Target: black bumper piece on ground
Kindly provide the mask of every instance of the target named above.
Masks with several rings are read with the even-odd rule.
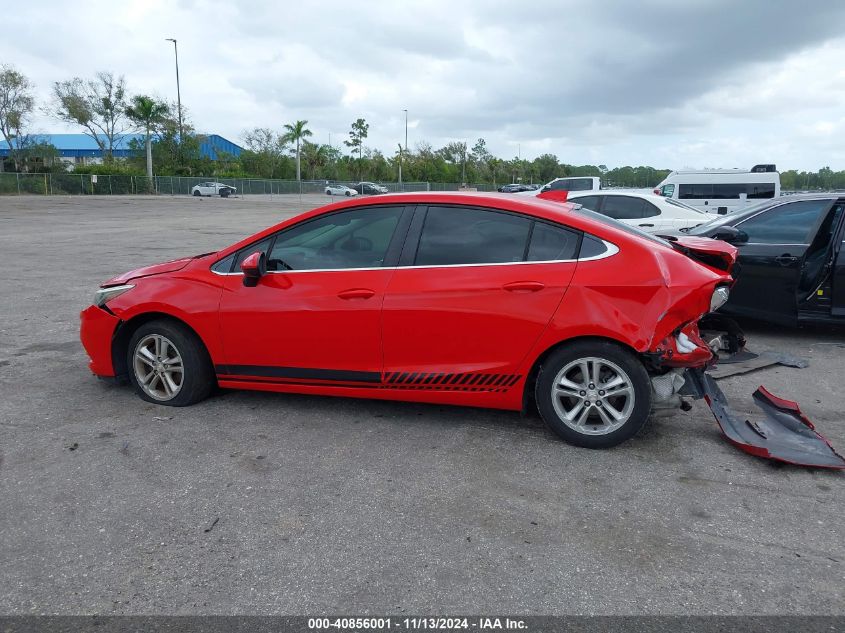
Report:
[[[702,369],[688,369],[685,374],[686,383],[682,392],[695,398],[704,398],[710,407],[722,432],[730,442],[742,450],[753,455],[796,465],[835,469],[845,469],[845,459],[835,451],[827,440],[815,431],[813,424],[803,415],[797,403],[774,396],[761,386],[753,395],[755,403],[763,413],[763,420],[755,421],[744,419],[731,410],[723,393],[714,379]]]

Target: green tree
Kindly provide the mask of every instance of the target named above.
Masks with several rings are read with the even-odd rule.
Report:
[[[127,108],[125,80],[122,76],[116,78],[111,72],[98,72],[93,80],[83,80],[78,77],[54,84],[55,114],[60,120],[81,126],[86,134],[94,140],[102,152],[106,162],[110,162],[113,157],[114,146],[125,130],[124,124]]]
[[[306,172],[309,178],[313,180],[318,177],[319,170],[328,164],[329,156],[328,146],[320,144],[316,144],[305,141],[303,144],[301,153],[306,167]]]
[[[20,170],[21,162],[28,135],[26,131],[31,114],[34,108],[34,99],[32,93],[33,84],[26,77],[10,66],[1,66],[0,71],[0,131],[9,148],[9,152],[13,160],[16,172]]]
[[[369,126],[363,118],[358,118],[351,126],[349,134],[349,139],[344,141],[344,144],[351,149],[353,153],[356,151],[358,152],[359,166],[359,177],[360,179],[363,166],[363,141],[367,138]]]
[[[285,177],[285,173],[291,173],[293,168],[290,159],[286,154],[287,144],[283,136],[277,134],[268,128],[255,128],[243,133],[244,143],[246,151],[241,154],[241,165],[245,172],[252,175],[271,179]]]
[[[306,128],[308,120],[298,120],[292,124],[286,124],[283,126],[286,131],[282,137],[285,142],[295,143],[296,147],[295,153],[296,161],[296,177],[297,181],[301,180],[300,157],[300,148],[301,142],[308,137],[313,135],[311,131]]]
[[[152,135],[167,119],[170,113],[170,109],[167,103],[159,101],[152,97],[144,95],[137,95],[132,98],[130,105],[126,109],[126,116],[142,130],[145,134],[146,173],[148,178],[152,179],[153,175]]]

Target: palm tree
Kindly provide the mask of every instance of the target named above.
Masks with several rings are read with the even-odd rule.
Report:
[[[282,138],[286,142],[295,142],[296,146],[296,177],[298,181],[301,179],[300,160],[300,143],[306,138],[312,136],[312,132],[304,126],[309,122],[306,120],[298,120],[292,124],[286,124],[283,126],[286,131]]]
[[[145,133],[147,176],[152,180],[153,172],[151,141],[152,132],[166,120],[170,112],[170,108],[166,103],[158,101],[145,95],[135,95],[126,110],[127,117],[139,126]]]
[[[323,167],[327,164],[329,156],[327,145],[315,144],[304,140],[301,150],[301,154],[306,166],[307,175],[314,180],[318,168]]]

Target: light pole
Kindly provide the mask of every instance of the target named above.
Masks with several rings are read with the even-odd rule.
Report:
[[[408,134],[408,109],[403,109],[405,116],[405,143],[404,154],[407,154]],[[399,147],[400,153],[399,182],[400,190],[403,190],[402,183],[402,163],[404,158],[401,143]]]
[[[177,87],[177,105],[178,113],[179,135],[179,146],[181,147],[183,133],[181,104],[180,85],[179,76],[178,53],[177,40],[173,38],[166,38],[166,40],[174,43],[174,47]]]

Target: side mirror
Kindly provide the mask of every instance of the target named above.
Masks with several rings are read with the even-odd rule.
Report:
[[[243,280],[243,285],[247,287],[255,287],[258,283],[259,279],[267,272],[266,259],[265,253],[261,252],[255,252],[245,258],[241,264],[241,269],[244,275]]]
[[[748,241],[748,235],[743,231],[732,226],[725,225],[718,228],[715,233],[711,236],[712,238],[724,241],[733,244],[744,243]]]

